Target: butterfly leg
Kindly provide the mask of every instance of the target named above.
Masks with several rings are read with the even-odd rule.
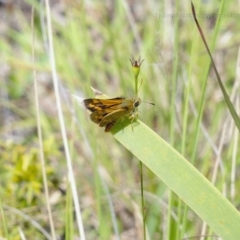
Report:
[[[134,113],[133,111],[129,117],[131,119],[131,123],[132,131],[135,131],[133,129],[134,127],[133,122],[138,119],[138,118],[140,114],[140,112],[138,111],[134,111]]]

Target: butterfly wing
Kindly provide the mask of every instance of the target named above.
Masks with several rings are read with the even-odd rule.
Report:
[[[117,97],[119,98],[105,99],[85,99],[84,102],[85,106],[88,110],[92,112],[90,115],[90,119],[95,123],[99,124],[100,127],[105,127],[105,132],[107,132],[111,130],[111,129],[119,119],[127,115],[132,107],[129,108],[129,106],[132,106],[132,103],[123,98]]]
[[[108,125],[106,124],[114,123],[122,117],[126,115],[126,110],[124,109],[118,109],[104,116],[100,122],[99,121],[99,126],[102,127]]]
[[[90,119],[95,123],[100,124],[98,123],[102,121],[101,120],[105,117],[103,116],[107,116],[105,115],[109,114],[104,111],[96,111],[90,114]]]
[[[90,115],[90,119],[95,123],[100,123],[105,116],[113,112],[118,109],[119,106],[123,100],[123,98],[104,99],[97,99],[94,98],[90,99],[85,99],[84,102],[85,106],[88,110],[92,112]],[[104,124],[106,125],[105,122]]]
[[[105,99],[98,99],[92,98],[94,99],[85,99],[84,102],[86,108],[92,112],[103,110],[107,110],[105,111],[109,112],[113,110],[118,108],[118,107],[124,99],[125,98],[121,98]]]

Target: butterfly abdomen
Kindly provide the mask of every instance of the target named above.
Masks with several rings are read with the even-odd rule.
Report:
[[[105,132],[109,132],[115,124],[117,122],[111,122],[107,124],[105,128]]]

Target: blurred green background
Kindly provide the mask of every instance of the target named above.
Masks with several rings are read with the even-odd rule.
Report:
[[[94,97],[90,85],[111,97],[134,97],[134,80],[129,59],[132,55],[136,60],[140,55],[144,60],[139,78],[144,81],[138,94],[143,101],[155,102],[155,107],[142,103],[139,108],[140,119],[181,153],[232,202],[235,207],[239,208],[239,143],[238,135],[213,71],[208,71],[209,59],[191,14],[190,1],[175,2],[165,1],[89,1],[67,0],[57,1],[50,0],[53,43],[62,107],[76,184],[79,198],[86,239],[142,239],[142,231],[139,162],[109,134],[90,121],[87,111],[71,96],[72,94],[85,98]],[[1,202],[0,223],[0,236],[7,239],[21,239],[21,233],[28,239],[52,239],[47,210],[47,201],[51,206],[56,239],[80,239],[68,181],[68,170],[60,127],[52,76],[46,19],[45,1],[10,1],[0,1],[0,100],[0,198]],[[227,1],[223,6],[221,1],[194,1],[200,23],[209,45],[213,46],[212,53],[220,75],[237,111],[239,110],[239,41],[240,37],[239,6],[238,1]],[[189,210],[178,218],[180,212],[185,210],[174,193],[169,200],[169,189],[148,169],[144,168],[144,186],[146,206],[146,223],[149,239],[188,239],[193,236],[212,235],[211,229],[204,230],[204,223],[193,211]],[[40,114],[45,164],[45,168],[42,167],[39,155],[39,148],[36,112]],[[201,99],[204,99],[200,130],[195,150],[194,142]],[[39,111],[35,108],[34,68],[38,87]],[[49,198],[45,197],[42,171],[46,173]],[[223,8],[219,28],[216,29],[216,20],[221,5]],[[31,26],[32,6],[34,6],[34,30]],[[35,64],[32,59],[33,48],[35,56]],[[207,86],[203,86],[207,75]],[[214,239],[210,236],[203,239]],[[34,43],[32,36],[34,31]]]

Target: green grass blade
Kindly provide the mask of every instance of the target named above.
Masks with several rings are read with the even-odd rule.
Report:
[[[68,183],[67,188],[66,203],[65,220],[65,238],[66,240],[70,240],[74,239],[74,223],[73,208],[73,201],[72,196],[71,187]]]
[[[181,155],[173,148],[153,131],[140,121],[137,122],[138,125],[133,127],[127,122],[119,122],[113,130],[114,137],[130,151],[134,155],[140,160],[152,171],[192,209],[221,237],[226,240],[240,239],[240,232],[238,228],[240,220],[240,215],[230,202],[195,168]],[[125,128],[122,129],[124,123]]]
[[[209,48],[206,40],[202,30],[199,24],[196,16],[195,9],[193,3],[191,3],[193,15],[198,28],[200,34],[205,46],[209,56],[211,60],[212,65],[218,81],[218,83],[220,87],[224,97],[225,101],[230,112],[235,123],[240,132],[240,119],[233,105],[223,84],[212,56],[211,52]],[[217,29],[218,29],[220,20],[218,17],[217,25]],[[225,1],[223,1],[221,9],[223,8],[224,2]],[[219,15],[220,17],[221,15],[221,11]]]
[[[0,219],[2,223],[2,225],[0,229],[2,231],[1,235],[4,236],[5,234],[6,239],[10,239],[9,236],[7,225],[6,219],[5,218],[5,214],[3,209],[1,197],[0,200],[0,217],[1,215]]]

